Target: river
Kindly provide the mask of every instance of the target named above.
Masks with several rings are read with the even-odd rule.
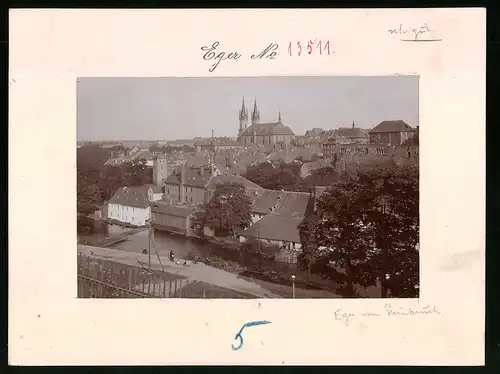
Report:
[[[172,250],[175,258],[185,258],[189,253],[203,258],[214,255],[228,261],[233,261],[253,270],[272,270],[286,273],[297,271],[296,265],[292,264],[279,263],[271,259],[265,258],[257,254],[247,252],[235,249],[224,248],[219,245],[211,243],[205,240],[196,238],[191,238],[162,231],[151,231],[151,244],[149,248],[148,243],[148,231],[146,230],[128,236],[126,240],[108,247],[131,252],[140,252],[145,249],[151,248],[151,255],[156,256],[155,248],[160,256],[167,256]],[[93,232],[85,236],[105,237],[117,235],[129,230],[116,225],[106,224],[99,224],[100,227],[94,227]]]

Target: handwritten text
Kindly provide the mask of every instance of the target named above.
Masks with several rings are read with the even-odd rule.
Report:
[[[389,29],[388,33],[392,35],[398,35],[402,37],[401,41],[410,42],[428,42],[441,41],[441,39],[433,38],[431,32],[431,30],[427,24],[428,23],[423,23],[423,25],[416,27],[408,28],[401,24],[399,26]]]
[[[316,39],[314,40],[310,40],[306,42],[296,41],[298,42],[290,42],[288,46],[288,52],[289,56],[300,56],[304,54],[310,55],[314,53],[321,55],[331,55],[335,53],[330,51],[330,41],[328,40],[324,41]]]
[[[231,345],[233,351],[239,350],[243,345],[243,339],[242,334],[245,327],[249,327],[267,324],[269,324],[272,322],[263,320],[264,321],[259,321],[249,322],[244,324],[239,331],[235,336],[234,339],[239,339],[239,345],[237,346]]]
[[[337,321],[342,321],[347,327],[353,318],[358,317],[365,317],[372,318],[383,317],[406,316],[426,315],[433,314],[441,314],[435,306],[424,306],[420,308],[415,308],[409,307],[405,308],[401,307],[398,308],[394,307],[390,304],[386,304],[384,307],[384,311],[380,312],[369,312],[357,313],[347,312],[341,309],[337,309],[334,313],[334,319]]]
[[[202,46],[201,50],[205,52],[203,55],[203,59],[212,62],[209,72],[213,72],[219,65],[223,61],[229,60],[238,61],[242,57],[242,53],[237,51],[227,52],[217,50],[220,44],[220,41],[216,41],[210,46]],[[278,54],[278,50],[279,46],[275,43],[270,43],[262,50],[257,53],[251,55],[251,60],[260,59],[274,59]]]

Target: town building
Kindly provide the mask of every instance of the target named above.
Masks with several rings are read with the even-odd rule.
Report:
[[[322,145],[322,151],[323,157],[327,159],[331,159],[334,158],[337,152],[337,144],[335,138],[328,138]]]
[[[335,130],[334,135],[333,135],[337,144],[366,144],[369,142],[369,138],[367,130],[357,127],[355,127],[355,123],[353,122],[351,127],[341,127]]]
[[[300,253],[301,247],[300,237],[298,227],[306,215],[312,212],[313,202],[309,193],[285,191],[278,191],[265,189],[253,190],[249,189],[247,192],[252,203],[251,208],[252,220],[253,224],[241,233],[239,235],[240,242],[244,243],[250,240],[256,240],[262,243],[263,248],[273,246],[278,249],[274,259],[281,262],[296,263],[298,254]]]
[[[369,144],[375,144],[391,146],[398,146],[403,145],[404,142],[412,137],[417,133],[417,129],[410,126],[405,122],[401,120],[392,120],[388,121],[383,121],[376,126],[376,127],[369,131]]]
[[[164,182],[167,178],[170,173],[168,160],[166,156],[158,155],[153,156],[153,184],[159,186],[163,186]]]
[[[107,217],[109,220],[136,226],[145,226],[151,217],[151,203],[155,198],[153,190],[150,185],[145,186],[140,186],[120,187],[108,202],[107,205]]]
[[[298,227],[304,218],[297,217],[290,217],[271,214],[267,215],[240,234],[240,242],[243,243],[250,239],[259,240],[263,245],[279,247],[279,251],[275,254],[275,260],[280,262],[297,263],[297,258],[301,250],[301,242]]]
[[[141,187],[147,189],[147,192],[149,201],[154,202],[161,200],[162,200],[164,192],[162,187],[154,184],[147,184]]]
[[[188,236],[193,236],[194,228],[191,220],[195,212],[195,208],[187,206],[174,206],[165,201],[160,201],[152,205],[152,211],[153,227],[158,230],[173,232]]]
[[[205,190],[212,176],[215,176],[215,168],[213,167],[206,169],[203,165],[199,169],[189,168],[185,164],[180,167],[180,172],[175,172],[169,175],[165,181],[165,193],[164,198],[169,204],[173,205],[184,204],[194,206],[203,204],[205,200]]]
[[[260,123],[260,113],[258,109],[256,100],[255,99],[251,119],[251,125],[248,127],[248,112],[243,98],[242,106],[239,113],[239,121],[238,142],[244,146],[249,146],[253,144],[264,145],[270,145],[282,142],[285,144],[289,144],[295,136],[293,132],[290,128],[282,123],[281,113],[278,114],[278,121],[269,123]]]
[[[304,217],[308,211],[310,194],[305,192],[283,191],[274,190],[259,188],[248,188],[247,193],[251,202],[251,208],[252,222],[256,222],[268,214],[271,214],[294,217]]]

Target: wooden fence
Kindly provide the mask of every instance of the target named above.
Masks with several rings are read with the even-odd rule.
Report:
[[[78,253],[77,265],[78,269],[78,298],[246,298],[255,298],[255,296],[219,287],[202,282],[191,281],[177,275],[155,270],[149,271],[139,266],[132,266],[96,258]]]

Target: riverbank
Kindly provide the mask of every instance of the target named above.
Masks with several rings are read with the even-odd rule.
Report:
[[[269,282],[257,280],[212,267],[201,263],[191,263],[187,266],[179,265],[169,260],[168,255],[160,255],[159,256],[166,272],[184,277],[188,279],[206,283],[225,288],[239,292],[253,295],[257,298],[287,298],[292,297],[292,288],[285,285],[274,284]],[[97,258],[105,259],[132,266],[140,266],[138,260],[144,263],[148,263],[148,256],[139,252],[126,251],[118,249],[95,247],[83,245],[78,245],[78,252],[88,255],[92,255]],[[296,298],[339,298],[340,296],[336,294],[320,290],[316,290],[300,289],[296,288]],[[151,256],[151,265],[153,269],[161,270],[161,265],[156,256]]]

